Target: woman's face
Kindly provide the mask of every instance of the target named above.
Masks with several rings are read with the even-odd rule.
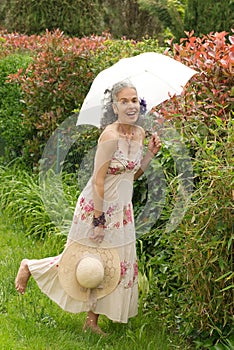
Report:
[[[113,103],[113,107],[114,111],[118,116],[118,121],[124,124],[134,124],[137,120],[139,116],[140,108],[139,100],[137,94],[136,90],[134,88],[126,87],[121,90],[117,95],[117,101]]]

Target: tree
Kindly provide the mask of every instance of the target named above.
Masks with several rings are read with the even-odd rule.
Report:
[[[152,13],[137,0],[122,0],[121,2],[116,0],[96,0],[92,1],[84,0],[71,0],[67,1],[61,0],[1,0],[0,7],[0,27],[4,27],[8,31],[16,31],[20,33],[30,34],[40,34],[47,30],[52,31],[58,28],[68,35],[80,37],[95,34],[99,35],[105,31],[110,31],[113,37],[118,38],[125,37],[131,39],[140,39],[145,36],[158,37],[159,41],[163,42],[163,25],[159,17]],[[169,0],[172,2],[178,0]]]
[[[186,0],[138,0],[139,5],[141,9],[143,9],[149,13],[153,18],[157,18],[161,25],[164,31],[168,31],[178,40],[183,35],[184,29],[183,20],[184,16],[184,12]]]
[[[1,0],[2,4],[0,7],[0,20],[4,17],[1,24],[9,31],[16,31],[21,33],[30,34],[45,32],[46,29],[53,30],[59,28],[67,34],[70,35],[81,36],[90,35],[94,33],[101,34],[104,28],[104,24],[102,18],[102,10],[100,1],[96,0],[91,2],[86,0],[71,0],[67,1],[61,0]]]
[[[122,0],[120,5],[120,0],[103,0],[104,16],[104,21],[107,27],[110,31],[114,37],[118,37],[119,38],[124,36],[128,38],[135,39],[140,39],[145,36],[156,36],[160,39],[163,29],[162,24],[157,17],[151,14],[148,9],[141,6],[138,0]]]
[[[185,16],[184,25],[186,31],[194,30],[195,35],[201,36],[203,34],[207,34],[211,32],[227,31],[229,32],[234,26],[234,0],[205,0],[188,0],[187,5],[185,12]]]

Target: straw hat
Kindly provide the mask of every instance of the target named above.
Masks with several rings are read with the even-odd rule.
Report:
[[[77,300],[82,301],[95,301],[111,293],[116,287],[120,279],[120,262],[118,252],[113,248],[106,248],[106,242],[99,245],[97,245],[89,240],[85,239],[80,242],[73,242],[64,250],[59,263],[58,274],[61,285],[68,295]],[[101,247],[105,244],[105,248]]]

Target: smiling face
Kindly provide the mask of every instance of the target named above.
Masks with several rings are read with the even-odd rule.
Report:
[[[137,120],[139,116],[140,108],[139,100],[135,89],[130,87],[125,87],[127,88],[124,88],[118,93],[116,97],[116,101],[114,101],[113,106],[114,111],[118,116],[118,120],[120,123],[127,124],[134,124]]]

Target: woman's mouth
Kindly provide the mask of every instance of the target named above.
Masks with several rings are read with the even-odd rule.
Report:
[[[137,111],[130,111],[132,112],[127,112],[126,115],[130,118],[134,118],[135,116],[139,116],[138,115]]]

